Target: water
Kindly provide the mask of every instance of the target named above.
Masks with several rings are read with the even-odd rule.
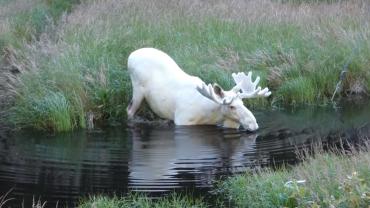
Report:
[[[29,208],[33,198],[48,202],[47,205],[55,207],[55,203],[72,206],[82,197],[99,193],[120,195],[132,191],[144,192],[158,195],[176,190],[192,189],[206,191],[212,186],[213,182],[223,176],[239,173],[261,166],[270,166],[285,163],[293,164],[297,161],[294,152],[298,148],[308,146],[314,142],[337,143],[340,137],[351,137],[353,128],[365,127],[370,119],[370,104],[363,105],[347,105],[343,108],[336,110],[332,108],[306,108],[302,109],[255,112],[255,116],[259,122],[261,129],[255,133],[225,129],[213,126],[179,127],[172,125],[153,126],[142,124],[103,129],[92,132],[82,131],[64,134],[50,135],[33,132],[19,132],[9,137],[0,139],[0,195],[12,189],[9,198],[16,198],[9,203],[16,207],[23,203]]]

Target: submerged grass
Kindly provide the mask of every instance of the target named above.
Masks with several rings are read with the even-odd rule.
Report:
[[[174,2],[167,0],[148,1],[116,0],[107,1],[83,1],[56,25],[45,30],[34,29],[41,32],[40,38],[27,43],[18,53],[17,58],[11,63],[22,72],[15,87],[16,94],[12,116],[14,121],[19,121],[31,114],[32,102],[31,98],[39,97],[45,92],[61,93],[65,98],[70,108],[62,118],[70,118],[70,128],[58,127],[58,121],[47,128],[55,130],[85,127],[81,122],[87,113],[94,116],[93,120],[122,120],[126,117],[125,109],[131,97],[131,84],[126,68],[126,61],[129,54],[136,49],[143,47],[156,47],[168,53],[186,72],[200,77],[206,82],[217,82],[227,90],[234,85],[231,78],[231,73],[237,71],[251,71],[262,77],[261,84],[271,87],[273,94],[270,99],[247,100],[248,107],[275,105],[321,104],[328,103],[333,93],[343,66],[350,58],[349,71],[340,96],[347,96],[353,94],[368,95],[370,87],[370,73],[368,69],[370,57],[370,26],[369,1],[317,1],[308,3],[297,1],[275,1],[271,0],[255,1],[220,1],[212,2],[195,0]],[[14,122],[19,127],[32,125],[40,129],[44,128],[43,120],[52,120],[46,112],[32,118],[44,118],[35,120],[28,119],[28,124],[24,122]],[[45,21],[37,15],[33,16],[37,23]],[[59,5],[46,1],[46,7]],[[59,13],[49,9],[48,14]],[[67,3],[66,10],[71,8]],[[356,54],[352,55],[355,48]]]

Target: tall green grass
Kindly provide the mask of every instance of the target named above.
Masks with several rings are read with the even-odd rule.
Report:
[[[349,70],[341,96],[356,94],[365,95],[369,93],[370,75],[368,69],[370,53],[370,41],[369,14],[365,12],[369,5],[368,1],[341,1],[330,3],[310,3],[294,4],[266,0],[231,3],[220,1],[214,4],[205,3],[197,0],[175,3],[164,0],[152,1],[123,1],[112,0],[103,2],[96,1],[84,2],[69,14],[53,31],[42,40],[32,42],[26,49],[19,52],[23,58],[18,59],[27,69],[21,76],[14,108],[31,109],[28,98],[46,91],[63,93],[72,109],[84,109],[76,111],[79,115],[70,115],[71,118],[81,117],[89,111],[95,120],[124,120],[126,115],[125,110],[131,95],[131,85],[126,68],[127,57],[133,51],[142,47],[155,47],[167,52],[187,73],[201,77],[206,83],[217,82],[226,89],[230,89],[234,84],[231,77],[231,72],[242,71],[251,71],[262,77],[261,85],[270,87],[273,93],[272,98],[249,100],[245,101],[249,107],[276,105],[324,104],[328,102],[333,93],[341,71],[346,62],[350,61]],[[71,121],[70,129],[84,126]],[[20,111],[15,111],[14,115],[19,118],[26,116]],[[38,122],[29,120],[35,126]]]
[[[73,100],[76,102],[71,103],[62,92],[45,91],[39,95],[32,94],[32,97],[22,97],[23,100],[19,100],[19,106],[13,109],[14,116],[13,114],[12,120],[16,125],[34,129],[45,130],[58,131],[58,132],[71,130],[71,128],[78,127],[85,128],[85,116],[82,104],[80,100]],[[30,120],[34,123],[29,122]]]
[[[0,82],[0,113],[1,115],[0,122],[4,122],[4,117],[7,117],[11,122],[19,127],[30,127],[45,130],[51,130],[64,131],[69,130],[75,126],[85,127],[84,112],[81,113],[81,108],[79,99],[66,100],[65,96],[73,97],[74,90],[67,95],[62,94],[58,91],[38,88],[30,89],[36,85],[32,83],[43,81],[47,79],[46,75],[41,76],[29,75],[26,79],[16,73],[32,68],[27,65],[36,64],[29,62],[31,58],[21,52],[40,40],[41,35],[55,33],[55,26],[59,19],[63,14],[71,11],[73,5],[80,2],[77,0],[36,0],[30,1],[18,0],[12,1],[2,1],[0,5],[1,18],[0,21]],[[17,99],[18,108],[12,108],[13,102],[12,97]],[[22,83],[21,79],[26,83],[28,79],[28,89]],[[37,66],[33,69],[37,69],[40,66]],[[11,111],[6,113],[3,111]]]

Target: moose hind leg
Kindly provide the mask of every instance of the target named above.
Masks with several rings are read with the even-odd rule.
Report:
[[[139,108],[144,98],[144,95],[142,91],[139,87],[133,87],[133,95],[132,99],[129,104],[127,108],[127,114],[129,119],[133,118],[135,114]]]

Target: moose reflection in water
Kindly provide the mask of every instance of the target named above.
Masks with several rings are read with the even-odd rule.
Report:
[[[217,172],[230,173],[235,172],[236,168],[244,167],[249,159],[244,157],[244,153],[254,149],[257,134],[248,134],[239,132],[235,130],[229,130],[219,129],[212,126],[201,126],[185,127],[177,126],[172,129],[166,128],[155,128],[144,131],[140,128],[132,130],[132,144],[131,159],[129,165],[129,177],[130,183],[133,187],[140,188],[150,187],[154,184],[165,187],[167,185],[174,188],[179,186],[182,181],[175,178],[182,173],[192,173],[194,178],[185,180],[192,180],[196,182],[198,186],[204,185],[208,186],[217,174]]]

